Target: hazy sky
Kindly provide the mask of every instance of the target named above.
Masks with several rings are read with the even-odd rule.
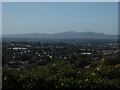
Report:
[[[0,1],[0,38],[2,34],[2,3]]]
[[[87,31],[98,32],[108,34],[118,34],[118,3],[116,2],[92,2],[84,2],[86,3],[80,2],[44,2],[46,3],[40,2],[27,2],[19,3],[5,2],[7,3],[3,3],[2,10],[3,20],[2,25],[3,23],[3,34],[8,34],[27,33],[54,33],[70,31],[75,31],[82,32]]]

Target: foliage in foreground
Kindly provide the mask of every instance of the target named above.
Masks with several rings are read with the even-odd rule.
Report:
[[[64,61],[56,61],[56,62],[49,64],[45,66],[46,65],[33,67],[30,67],[35,69],[35,70],[31,72],[26,70],[27,71],[13,71],[5,69],[3,69],[3,89],[10,88],[26,88],[24,89],[31,88],[88,88],[93,89],[93,88],[97,89],[104,88],[120,88],[119,85],[120,87],[120,67],[112,66],[105,66],[99,67],[99,69],[98,71],[98,67],[94,68],[82,69],[81,71],[80,68],[75,68],[75,66],[71,64],[69,64]]]

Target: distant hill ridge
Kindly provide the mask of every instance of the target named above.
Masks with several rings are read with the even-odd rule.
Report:
[[[42,33],[36,33],[22,34],[18,34],[4,35],[1,37],[6,38],[33,38],[48,39],[117,39],[118,37],[118,35],[107,35],[102,33],[88,32],[80,32],[70,31],[68,32],[64,32],[52,34]]]

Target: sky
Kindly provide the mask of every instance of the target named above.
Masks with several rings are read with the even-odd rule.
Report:
[[[87,32],[85,31],[94,32],[109,34],[118,34],[118,3],[116,2],[3,2],[2,5],[2,33],[5,34],[13,34],[32,33],[51,33],[49,34],[55,33],[71,31],[82,32]]]
[[[0,1],[7,2],[119,2],[119,0],[2,0]]]
[[[2,30],[2,3],[0,1],[0,38],[1,40]]]

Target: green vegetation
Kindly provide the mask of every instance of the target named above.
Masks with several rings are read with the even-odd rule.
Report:
[[[42,88],[47,88],[51,89],[56,88],[81,88],[98,89],[105,88],[109,89],[113,88],[116,89],[120,88],[120,58],[119,53],[120,55],[120,51],[117,47],[116,43],[113,42],[112,45],[110,41],[110,43],[102,42],[102,44],[98,44],[97,42],[94,44],[89,43],[89,47],[87,42],[82,44],[77,43],[79,44],[61,43],[63,42],[56,43],[54,42],[50,43],[30,42],[4,42],[3,45],[3,54],[2,59],[3,63],[2,82],[2,88],[5,89],[12,88],[23,89]]]
[[[28,88],[88,88],[92,89],[93,88],[97,89],[104,88],[120,88],[119,86],[120,84],[120,67],[112,66],[99,67],[99,68],[99,70],[97,70],[98,67],[94,68],[91,68],[85,69],[81,71],[78,69],[76,69],[74,65],[67,64],[66,62],[62,60],[63,61],[58,61],[47,65],[39,66],[34,67],[35,71],[31,72],[27,71],[13,71],[5,69],[3,69],[3,88],[19,88],[19,89],[23,88],[27,89]],[[33,69],[33,67],[30,68]]]

